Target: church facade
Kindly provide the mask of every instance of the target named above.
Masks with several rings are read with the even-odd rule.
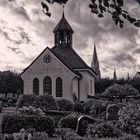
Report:
[[[74,31],[73,30],[67,21],[63,13],[62,17],[57,25],[54,30],[54,38],[55,42],[53,47],[51,49],[47,47],[26,69],[25,68],[21,75],[24,83],[24,94],[37,94],[35,95],[49,94],[56,98],[65,98],[70,100],[73,101],[73,95],[74,95],[81,101],[86,101],[88,98],[88,96],[94,96],[95,94],[95,90],[94,81],[96,76],[96,72],[84,62],[78,54],[74,51],[73,46],[72,39]]]

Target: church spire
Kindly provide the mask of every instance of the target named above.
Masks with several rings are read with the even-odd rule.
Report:
[[[94,48],[93,57],[91,65],[92,69],[97,73],[97,78],[100,79],[101,78],[99,66],[99,63],[97,54],[95,42],[94,44]]]
[[[64,10],[65,6],[63,4],[63,9],[62,18],[65,18]]]
[[[113,80],[116,81],[117,81],[117,79],[116,68],[114,68]]]

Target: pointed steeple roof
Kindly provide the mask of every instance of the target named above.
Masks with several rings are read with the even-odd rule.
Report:
[[[64,11],[63,9],[62,17],[59,22],[56,26],[53,31],[55,33],[59,31],[65,31],[63,30],[70,31],[71,33],[75,33],[74,32],[72,28],[69,24],[65,17],[64,12]]]
[[[114,68],[114,72],[113,79],[115,82],[117,79],[116,68]]]
[[[100,70],[99,65],[98,56],[97,55],[96,46],[94,42],[94,49],[92,61],[91,66],[91,67],[97,74],[99,79],[100,78],[101,78]]]
[[[93,62],[94,64],[98,62],[97,51],[96,50],[96,46],[94,42],[94,47],[93,58]]]

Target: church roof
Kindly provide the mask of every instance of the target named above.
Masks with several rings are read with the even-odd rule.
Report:
[[[54,46],[51,50],[57,57],[72,69],[74,70],[75,69],[91,69],[93,71],[82,59],[73,49],[72,47],[66,47],[68,46],[64,47],[58,46]]]
[[[55,33],[58,31],[64,30],[69,31],[73,33],[74,31],[73,30],[66,19],[64,15],[64,11],[62,17],[59,22],[60,23],[58,23],[53,31]]]

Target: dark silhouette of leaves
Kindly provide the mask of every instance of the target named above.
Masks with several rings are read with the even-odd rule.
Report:
[[[123,9],[124,7],[124,0],[90,0],[89,8],[90,8],[91,13],[95,14],[96,15],[100,18],[106,17],[104,15],[104,13],[108,12],[106,13],[109,13],[111,15],[114,23],[121,28],[123,28],[125,21],[127,21],[131,24],[132,24],[137,27],[140,27],[140,20],[135,18],[136,17],[131,17],[129,13]],[[42,5],[44,14],[45,14],[50,17],[51,15],[50,11],[49,13],[49,8],[48,4],[58,3],[61,4],[65,4],[69,1],[67,0],[46,0],[47,4],[43,2],[40,4]],[[133,0],[139,4],[140,7],[140,0]]]

